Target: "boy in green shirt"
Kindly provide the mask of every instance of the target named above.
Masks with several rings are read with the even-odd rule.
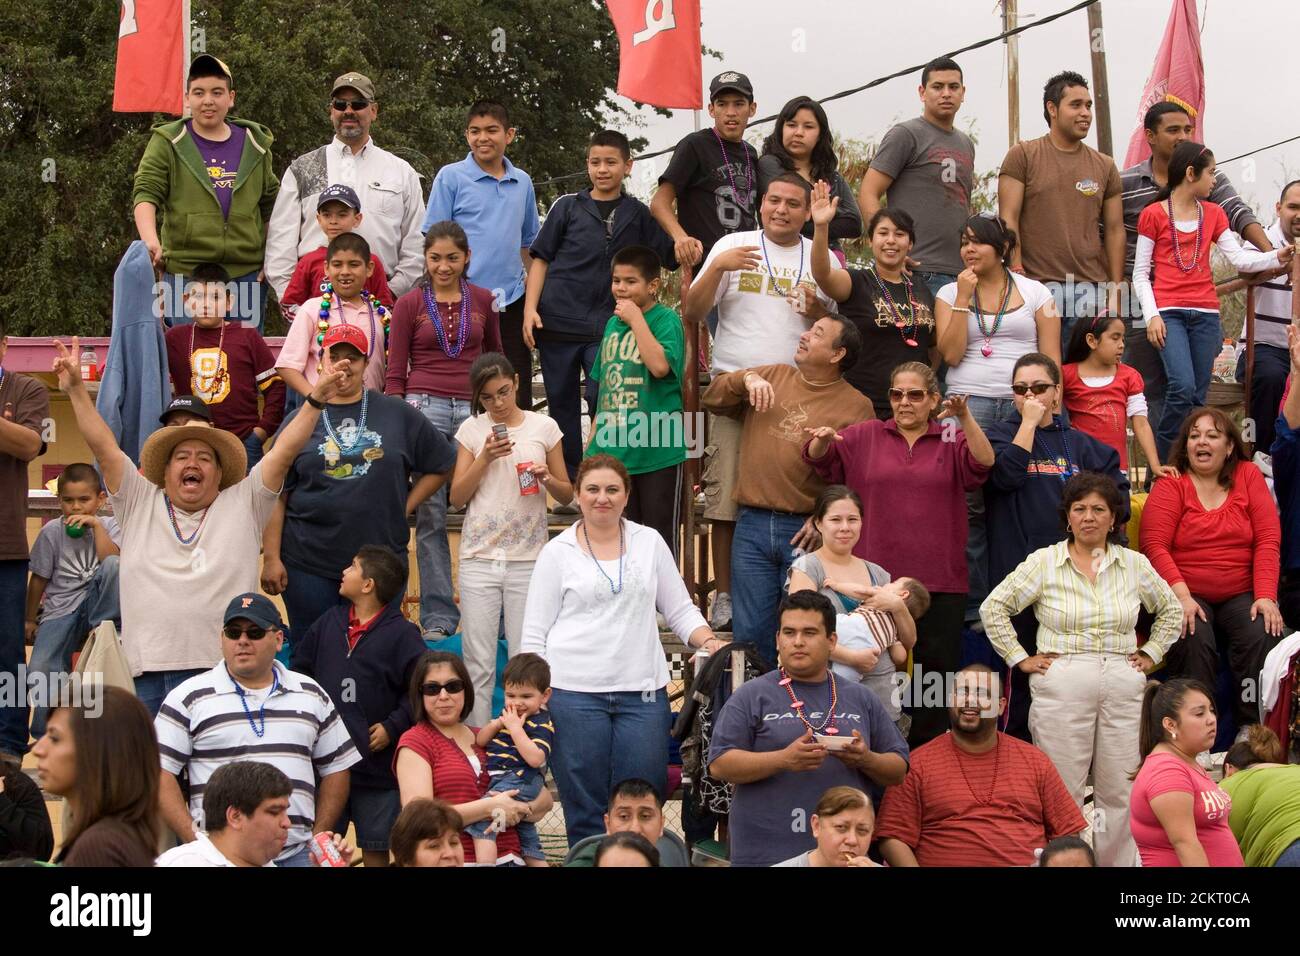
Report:
[[[592,373],[599,390],[588,454],[607,453],[623,461],[633,481],[625,514],[629,519],[658,531],[676,556],[679,525],[681,465],[686,456],[682,391],[685,346],[683,326],[677,313],[657,301],[662,263],[657,253],[645,246],[630,246],[618,251],[612,259],[612,288],[616,311],[607,323]]]

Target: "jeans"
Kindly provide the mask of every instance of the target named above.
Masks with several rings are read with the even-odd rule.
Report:
[[[460,613],[453,598],[451,559],[447,537],[446,520],[448,485],[444,485],[417,508],[416,556],[420,585],[420,625],[423,632],[439,630],[448,635],[456,632],[460,621]],[[424,394],[408,394],[407,399],[455,448],[455,434],[460,425],[470,417],[470,404],[467,400]],[[521,388],[525,378],[521,372]]]
[[[246,474],[251,472],[252,468],[261,461],[264,455],[264,444],[255,432],[250,432],[248,436],[243,440],[247,459]]]
[[[1300,840],[1296,840],[1289,845],[1279,856],[1272,865],[1274,867],[1300,867]]]
[[[288,857],[283,859],[278,859],[274,861],[276,867],[287,868],[303,868],[312,867],[316,865],[310,856],[310,841],[301,845],[301,847]]]
[[[29,695],[36,691],[31,686],[36,675],[43,675],[41,695],[47,699],[33,702],[31,737],[37,740],[43,735],[48,714],[54,703],[45,695],[59,684],[59,676],[70,673],[72,655],[82,647],[89,632],[105,620],[112,620],[120,628],[120,609],[118,579],[120,558],[114,554],[103,560],[85,587],[85,593],[80,604],[69,613],[51,620],[42,620],[38,628],[28,668]]]
[[[334,577],[323,577],[286,564],[287,586],[281,596],[284,602],[290,633],[279,657],[287,663],[290,644],[295,635],[304,635],[320,616],[332,607],[348,605],[348,600],[339,594],[342,570]],[[404,587],[389,605],[400,612],[404,591]]]
[[[566,467],[570,480],[574,478],[583,455],[582,424],[582,398],[585,396],[589,416],[595,414],[599,383],[591,375],[601,342],[557,341],[539,341],[538,350],[539,360],[550,416],[559,427],[563,435],[562,446]],[[585,388],[581,385],[585,378]]]
[[[576,692],[555,688],[548,706],[555,726],[555,747],[550,766],[559,790],[570,848],[586,837],[605,833],[603,818],[613,786],[629,778],[642,778],[653,785],[662,798],[667,796],[668,734],[672,722],[666,687],[653,690],[597,693]]]
[[[966,547],[969,579],[969,591],[967,601],[966,622],[980,621],[979,607],[992,588],[988,579],[988,543],[983,488],[965,494],[968,507],[969,531]],[[993,423],[1009,420],[1015,413],[1014,399],[996,399],[970,395],[967,406],[976,421],[985,432]]]
[[[915,274],[925,285],[932,295],[936,295],[943,286],[956,282],[956,275],[937,272],[918,271]]]
[[[162,671],[147,672],[134,677],[134,684],[137,697],[155,718],[167,696],[185,681],[192,677],[205,673],[206,669],[192,669],[190,670]]]
[[[1256,451],[1270,454],[1275,435],[1275,427],[1290,366],[1288,350],[1269,345],[1257,343],[1255,347],[1250,407],[1246,412],[1254,424],[1254,446]],[[1245,382],[1246,353],[1243,349],[1236,368],[1236,377],[1239,382]]]
[[[1139,372],[1144,380],[1144,393],[1148,408],[1148,421],[1153,430],[1159,426],[1164,409],[1167,381],[1160,351],[1153,346],[1147,338],[1145,323],[1140,327],[1130,325],[1126,331],[1123,361]]]
[[[268,285],[258,280],[258,273],[254,271],[231,280],[233,306],[227,317],[228,321],[237,321],[246,327],[255,328],[258,334],[262,335],[264,331]],[[171,273],[164,273],[161,283],[165,286],[163,307],[165,324],[169,327],[192,324],[192,317],[187,314],[184,307],[184,293],[189,277]]]
[[[734,533],[731,558],[733,615],[733,638],[737,641],[753,644],[768,663],[774,665],[777,657],[775,636],[779,625],[778,608],[795,554],[790,540],[804,525],[806,516],[741,506]]]
[[[1076,321],[1082,317],[1093,318],[1101,308],[1107,308],[1107,298],[1104,284],[1085,280],[1078,281],[1071,278],[1064,282],[1044,281],[1052,292],[1061,320],[1061,356],[1067,354],[1069,341]]]
[[[1157,450],[1162,462],[1168,461],[1169,453],[1186,416],[1195,407],[1202,406],[1205,402],[1215,359],[1222,347],[1222,333],[1219,314],[1191,309],[1167,309],[1160,312],[1166,327],[1166,345],[1160,353],[1168,381],[1163,412],[1156,433]]]
[[[504,612],[505,634],[511,658],[519,652],[527,594],[535,562],[468,558],[461,561],[459,569],[460,596],[464,611],[462,618],[462,656],[474,687],[474,706],[468,719],[470,726],[484,726],[494,715],[493,700],[497,677],[496,671],[501,620]]]
[[[0,560],[0,684],[11,680],[16,688],[19,670],[26,658],[24,630],[28,559]],[[0,694],[0,751],[21,758],[27,751],[27,704],[16,693],[11,696],[7,694]]]
[[[519,790],[513,799],[520,801],[530,802],[537,797],[544,785],[545,770],[529,768],[521,779],[513,773],[503,773],[495,777],[484,798],[512,790]],[[519,839],[522,855],[527,858],[545,860],[535,823],[522,819],[514,828]],[[465,829],[473,839],[497,839],[499,832],[487,832],[495,821],[490,817],[469,825]]]

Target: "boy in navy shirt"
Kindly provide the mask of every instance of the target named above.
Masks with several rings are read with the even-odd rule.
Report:
[[[486,797],[502,793],[513,793],[518,801],[532,801],[544,785],[545,767],[553,749],[554,729],[551,717],[545,708],[551,695],[549,666],[543,658],[534,653],[521,653],[510,659],[502,675],[506,700],[502,714],[477,731],[476,744],[487,751],[487,769],[492,782]],[[497,855],[496,839],[497,821],[491,818],[471,825],[465,829],[473,837],[476,863],[483,866],[494,865]],[[522,852],[528,866],[547,866],[535,825],[522,820],[516,826]]]

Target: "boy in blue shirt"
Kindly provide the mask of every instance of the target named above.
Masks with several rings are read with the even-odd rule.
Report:
[[[487,771],[492,781],[487,796],[510,792],[520,801],[531,801],[539,794],[545,779],[545,767],[553,749],[554,731],[552,719],[545,707],[551,696],[549,664],[537,654],[521,653],[510,659],[502,675],[506,701],[502,714],[477,731],[476,744],[487,751]],[[474,840],[475,860],[481,866],[494,866],[497,857],[496,836],[499,828],[495,819],[489,818],[465,828]],[[521,820],[515,827],[527,866],[547,866],[535,825]]]
[[[523,301],[528,250],[540,230],[533,183],[527,173],[512,165],[504,153],[516,134],[503,104],[482,99],[469,107],[466,136],[470,151],[464,160],[440,168],[431,190],[422,232],[426,232],[435,222],[455,220],[467,233],[472,255],[466,278],[472,283],[491,290],[499,313],[503,351],[519,372],[522,384],[516,401],[523,410],[532,410],[532,353],[523,336]]]

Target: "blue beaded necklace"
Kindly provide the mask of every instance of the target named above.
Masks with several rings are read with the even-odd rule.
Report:
[[[432,283],[422,288],[426,312],[434,330],[439,346],[449,358],[454,359],[459,357],[469,337],[471,317],[469,284],[463,276],[460,280],[460,289],[461,297],[455,345],[451,345],[443,323],[440,308],[432,292]]]
[[[1057,476],[1063,485],[1073,476],[1075,467],[1072,460],[1068,446],[1067,429],[1062,425],[1060,432],[1063,454],[1066,463],[1066,467],[1063,473]],[[1034,437],[1035,450],[1038,448],[1038,435],[1036,429]],[[1043,458],[1050,458],[1044,442],[1043,451]],[[1053,415],[1053,422],[1060,423],[1060,417]]]
[[[327,435],[341,451],[350,451],[359,441],[365,430],[368,408],[368,390],[363,390],[361,404],[361,414],[356,426],[355,433],[352,441],[345,444],[336,433],[332,425],[329,414],[328,406],[322,410],[322,419]]]
[[[623,521],[620,517],[619,527],[620,553],[619,551],[618,583],[617,587],[594,554],[585,525],[585,519],[578,522],[588,552],[601,575],[608,583],[612,594],[620,594],[623,589],[623,571],[625,552],[625,530]]]
[[[239,696],[248,722],[256,737],[260,739],[264,737],[266,724],[265,708],[266,702],[275,692],[278,688],[278,672],[273,670],[273,684],[259,707],[259,718],[261,722],[260,728],[254,720],[246,699],[247,692],[237,680],[231,678]]]

